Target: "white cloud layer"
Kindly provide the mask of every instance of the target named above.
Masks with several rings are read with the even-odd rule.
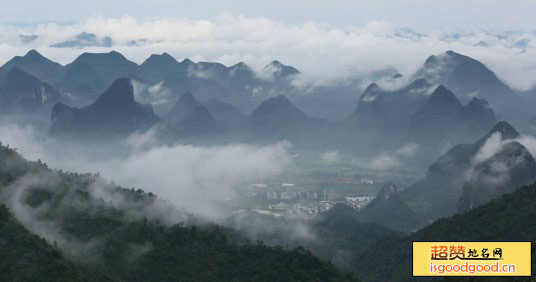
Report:
[[[415,156],[418,151],[419,147],[416,143],[408,143],[397,149],[393,152],[383,152],[379,154],[374,157],[368,162],[367,167],[374,170],[388,170],[395,169],[401,167],[404,163],[410,159]]]
[[[191,20],[183,18],[167,18],[139,19],[129,16],[114,18],[95,17],[69,24],[46,23],[31,25],[0,24],[0,62],[4,62],[16,55],[22,55],[31,48],[36,48],[45,55],[64,64],[70,62],[83,51],[106,52],[112,49],[117,50],[133,61],[140,63],[152,53],[167,52],[179,59],[188,57],[196,61],[215,61],[230,65],[243,61],[258,70],[274,59],[299,68],[309,80],[320,85],[366,77],[375,71],[393,67],[408,76],[423,63],[427,56],[451,50],[479,59],[497,73],[499,77],[515,88],[527,89],[536,83],[536,32],[528,31],[494,33],[482,30],[462,30],[414,29],[396,25],[389,22],[371,20],[364,26],[339,26],[316,22],[308,22],[291,24],[261,17],[247,17],[229,13],[222,13],[217,18],[202,20]],[[109,36],[113,42],[113,47],[55,48],[49,46],[71,39],[81,32],[94,33],[99,41]],[[29,43],[32,34],[40,36]]]
[[[31,126],[22,127],[8,123],[0,124],[0,140],[4,145],[8,144],[15,148],[26,158],[32,160],[40,159],[46,162],[50,167],[75,172],[99,172],[105,179],[112,180],[121,186],[140,188],[156,194],[189,212],[216,220],[226,215],[223,209],[226,201],[233,198],[236,186],[268,180],[283,173],[291,166],[293,161],[289,152],[290,144],[285,142],[262,146],[240,144],[206,147],[198,147],[189,145],[163,146],[150,146],[155,139],[151,137],[152,131],[131,137],[125,146],[131,146],[127,156],[110,156],[106,158],[96,158],[91,156],[95,154],[95,150],[40,137]]]

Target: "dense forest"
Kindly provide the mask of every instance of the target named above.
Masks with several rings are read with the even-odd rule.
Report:
[[[250,242],[238,232],[211,224],[192,225],[188,215],[179,216],[182,212],[174,211],[181,223],[168,223],[162,215],[170,215],[169,210],[150,213],[151,208],[166,206],[164,202],[155,195],[138,190],[121,188],[106,182],[97,175],[68,173],[52,170],[40,161],[34,162],[26,161],[14,150],[0,145],[0,190],[2,205],[0,209],[0,251],[3,255],[0,259],[0,281],[216,281],[358,281],[350,274],[343,273],[330,263],[319,259],[303,248],[270,247],[261,242]],[[140,209],[148,214],[139,214]]]
[[[368,250],[362,253],[356,261],[356,269],[365,281],[412,281],[412,241],[533,241],[536,236],[536,226],[535,222],[536,214],[536,183],[521,188],[511,194],[507,194],[484,205],[474,209],[467,213],[441,219],[408,236],[393,235],[385,238],[372,245]],[[529,278],[501,278],[496,281],[534,281]],[[532,257],[532,274],[536,271],[535,246],[533,242]],[[489,278],[482,278],[483,281],[494,281]]]

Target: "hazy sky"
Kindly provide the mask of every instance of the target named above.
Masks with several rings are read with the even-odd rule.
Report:
[[[254,17],[261,16],[292,23],[308,21],[317,21],[338,24],[362,25],[371,20],[383,20],[400,24],[420,27],[449,28],[453,27],[464,28],[506,29],[533,28],[536,24],[534,13],[536,9],[536,0],[517,0],[513,1],[497,0],[342,0],[219,0],[198,0],[194,1],[174,0],[94,0],[90,1],[56,0],[52,1],[32,0],[2,0],[1,22],[11,22],[67,21],[96,16],[109,17],[117,17],[129,15],[139,18],[164,17],[184,17],[192,19],[208,18],[213,17],[224,11]]]

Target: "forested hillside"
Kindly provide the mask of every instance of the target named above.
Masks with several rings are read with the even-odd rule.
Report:
[[[0,198],[7,206],[0,207],[0,247],[3,253],[0,263],[2,281],[27,281],[45,277],[45,281],[89,280],[96,281],[116,280],[129,281],[357,281],[353,277],[338,270],[330,263],[319,259],[303,248],[287,249],[266,246],[261,242],[251,243],[238,233],[215,225],[205,224],[194,226],[185,214],[166,206],[165,202],[154,195],[138,190],[121,188],[106,182],[97,175],[68,173],[51,170],[44,163],[25,161],[15,150],[0,146]],[[28,231],[47,238],[42,239]],[[28,230],[19,224],[17,217]],[[170,219],[165,216],[177,215]],[[172,223],[182,221],[187,223]]]
[[[533,241],[536,236],[536,225],[534,220],[536,216],[536,183],[519,189],[511,194],[507,194],[484,205],[474,209],[465,214],[442,219],[408,236],[395,236],[387,237],[379,241],[362,254],[356,261],[357,271],[367,281],[412,281],[412,241]],[[535,273],[536,267],[535,253],[533,244],[532,272]],[[496,281],[527,281],[531,279],[519,278],[517,279],[499,279]],[[483,281],[494,281],[489,278],[483,279]]]

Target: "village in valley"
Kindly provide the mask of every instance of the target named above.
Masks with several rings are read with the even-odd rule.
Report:
[[[311,219],[329,210],[337,204],[344,204],[357,210],[362,209],[370,203],[384,184],[388,181],[393,181],[402,188],[415,177],[414,171],[397,171],[396,173],[385,171],[378,174],[367,169],[366,163],[352,155],[345,155],[339,154],[337,158],[328,162],[322,158],[322,154],[306,152],[300,152],[293,155],[295,163],[295,167],[279,179],[244,184],[236,188],[234,195],[228,202],[230,210],[235,214],[248,212],[271,217],[282,218],[294,218]]]
[[[233,211],[237,213],[249,211],[264,215],[275,217],[291,217],[312,218],[330,209],[335,205],[340,203],[345,204],[357,210],[364,208],[369,202],[375,198],[375,194],[371,193],[341,191],[335,189],[331,190],[325,189],[314,189],[310,183],[306,184],[286,183],[254,183],[239,189],[239,194],[242,201],[254,203],[252,207],[247,209],[240,209]],[[367,178],[363,178],[357,181],[362,185],[374,185],[374,181]]]

